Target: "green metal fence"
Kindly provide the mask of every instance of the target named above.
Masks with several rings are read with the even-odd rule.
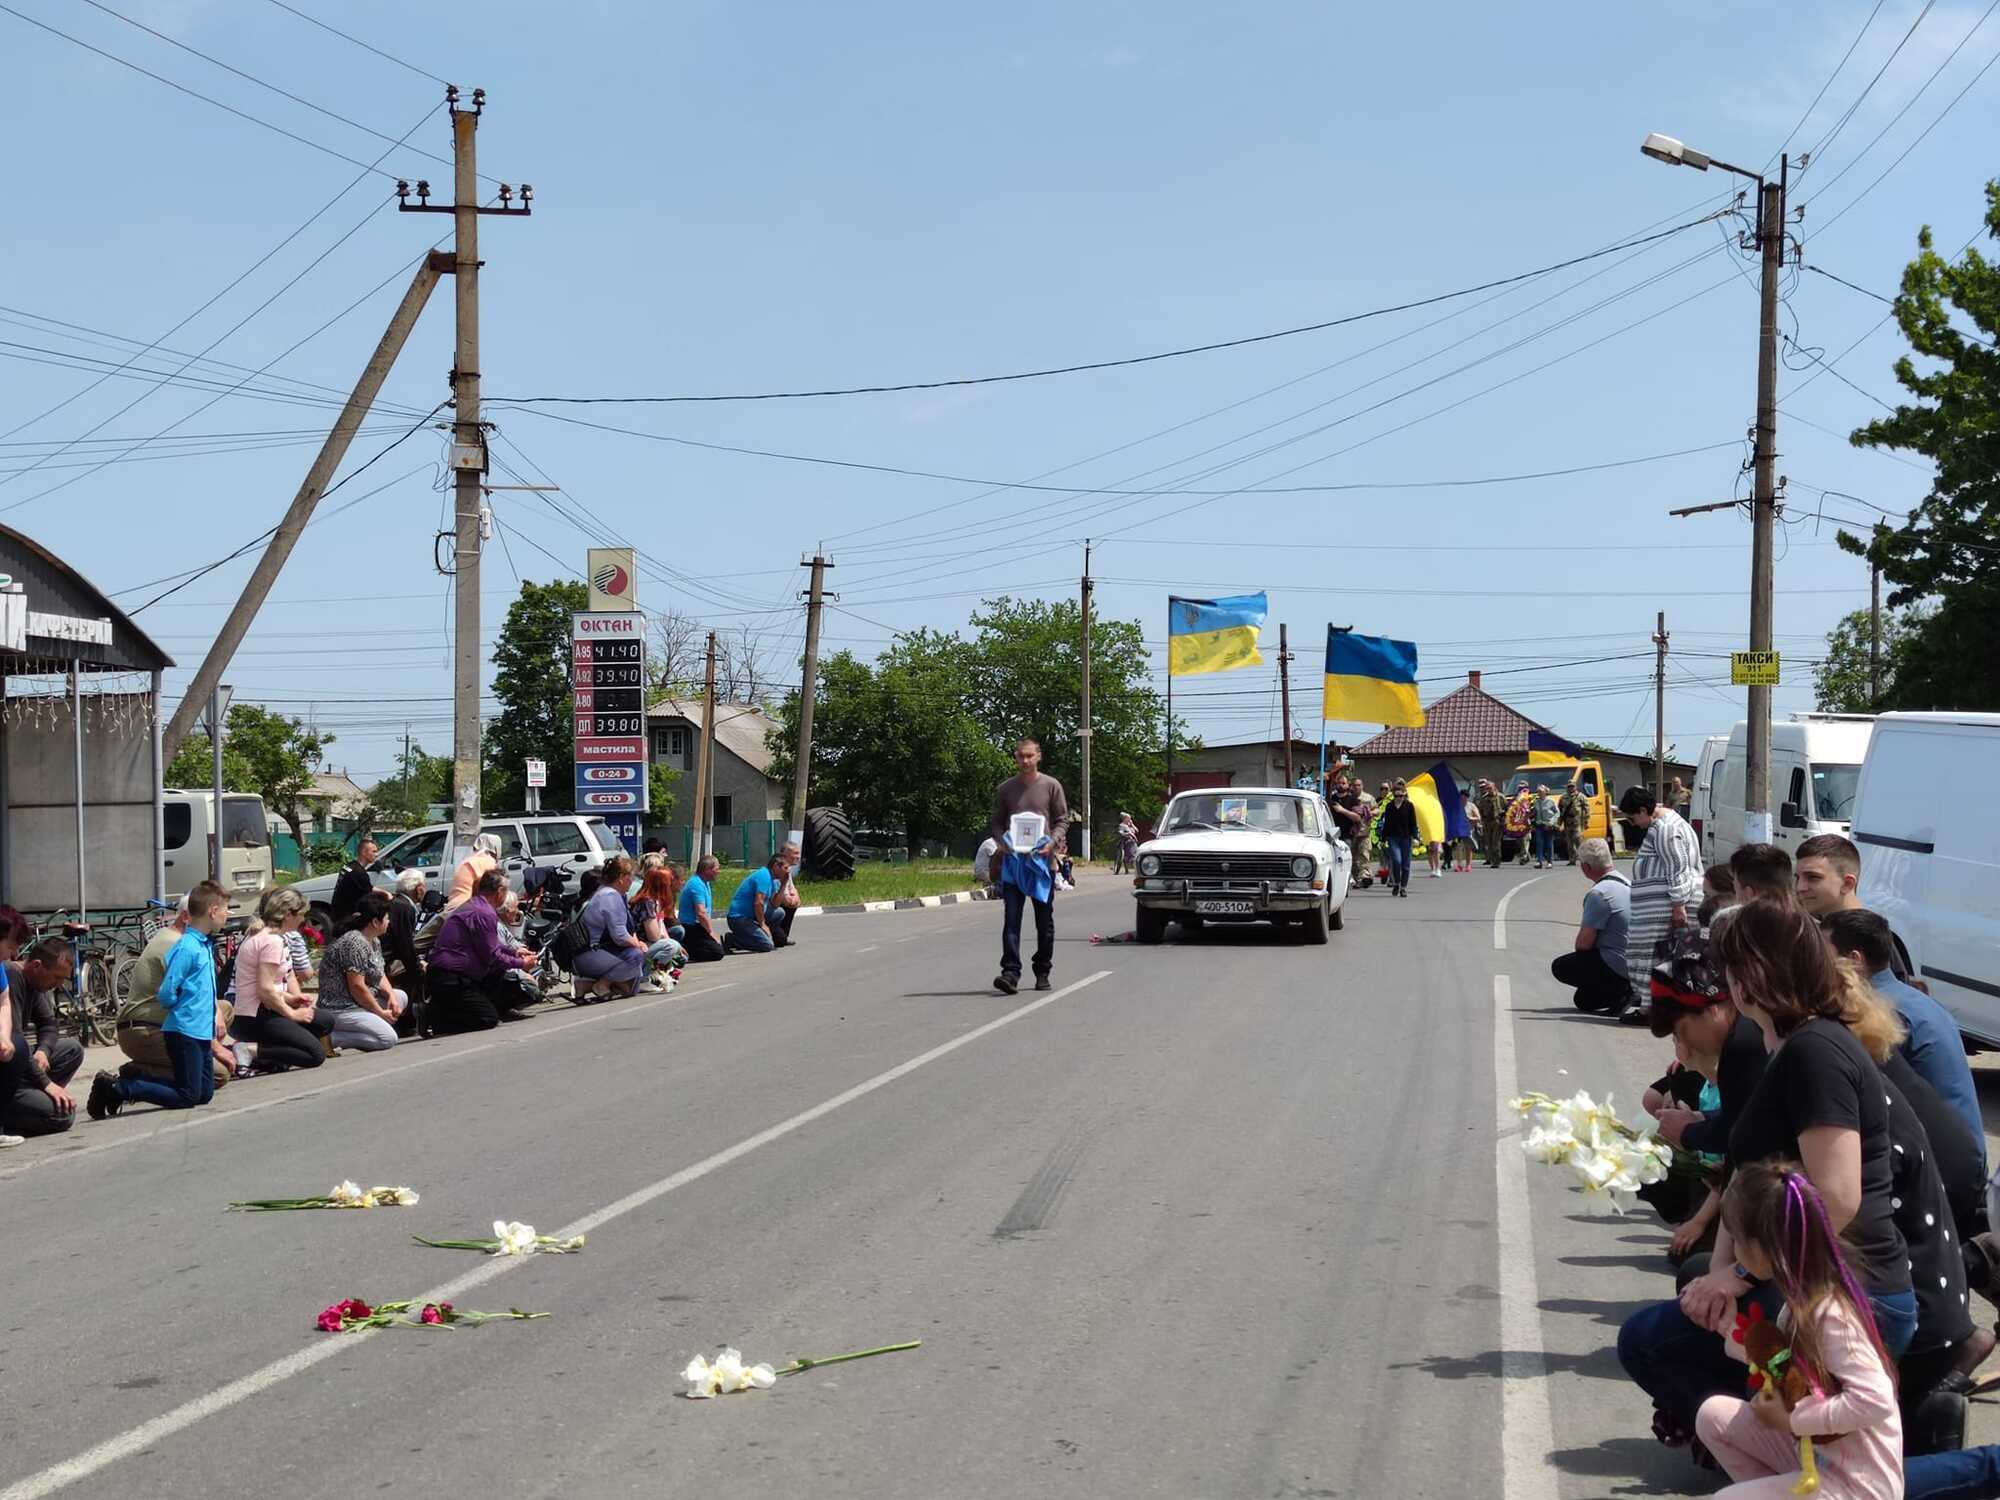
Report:
[[[759,820],[743,823],[717,826],[713,831],[713,847],[718,857],[726,864],[748,868],[762,865],[785,846],[788,828],[783,820]],[[649,827],[644,830],[645,838],[658,838],[666,844],[669,857],[684,864],[693,863],[694,832],[690,825],[668,825],[661,827]]]

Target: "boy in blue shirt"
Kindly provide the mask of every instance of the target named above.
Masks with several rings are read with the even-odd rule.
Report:
[[[165,1014],[160,1034],[175,1078],[172,1086],[142,1075],[126,1078],[107,1072],[96,1073],[86,1110],[95,1121],[117,1114],[127,1102],[148,1102],[170,1110],[197,1107],[209,1103],[215,1086],[209,1047],[214,1035],[217,989],[211,938],[228,918],[228,894],[217,884],[202,881],[188,896],[188,929],[169,953],[157,1000]]]
[[[748,875],[738,886],[728,912],[729,942],[742,951],[763,953],[787,945],[791,911],[776,900],[789,872],[789,860],[783,851],[773,855],[765,867]]]

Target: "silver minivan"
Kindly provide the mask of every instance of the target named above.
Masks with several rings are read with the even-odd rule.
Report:
[[[622,844],[603,819],[579,815],[523,815],[515,817],[488,817],[480,830],[500,838],[502,866],[515,890],[522,890],[524,873],[531,867],[567,869],[573,876],[601,864],[611,854],[625,852]],[[447,890],[451,871],[446,866],[452,829],[450,824],[431,824],[397,835],[381,835],[382,847],[370,870],[373,885],[392,891],[398,875],[413,868],[424,874],[427,890]],[[338,875],[322,875],[298,882],[294,887],[307,901],[317,923],[330,921],[329,905]]]

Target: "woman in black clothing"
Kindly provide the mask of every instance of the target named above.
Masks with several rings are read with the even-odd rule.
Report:
[[[1381,814],[1380,831],[1388,850],[1391,892],[1398,897],[1406,896],[1411,871],[1412,847],[1418,832],[1414,805],[1409,801],[1406,782],[1400,778],[1394,783],[1390,800]]]

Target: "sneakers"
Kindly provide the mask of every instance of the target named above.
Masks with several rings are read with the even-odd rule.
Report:
[[[1648,1024],[1648,1013],[1645,1007],[1634,1004],[1626,1007],[1619,1016],[1620,1023],[1629,1026],[1644,1026]]]
[[[1002,994],[1011,995],[1018,993],[1019,984],[1018,976],[1010,975],[1004,972],[996,976],[993,982],[995,990]]]
[[[15,1147],[25,1143],[26,1138],[18,1135],[0,1133],[0,1149]]]
[[[1050,976],[1045,974],[1036,977],[1034,984],[1034,989],[1039,992],[1051,991],[1054,987]]]
[[[100,1120],[119,1114],[125,1101],[118,1089],[116,1075],[103,1071],[95,1073],[86,1104],[86,1113],[94,1120]]]

